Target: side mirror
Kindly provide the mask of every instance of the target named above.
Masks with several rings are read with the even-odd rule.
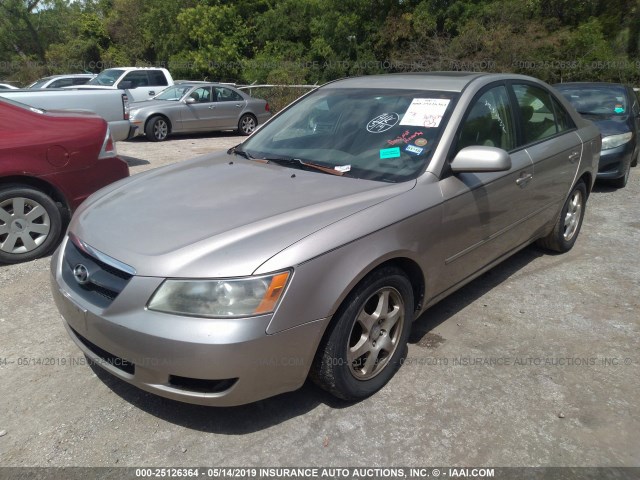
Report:
[[[478,146],[470,146],[459,151],[451,163],[451,167],[452,171],[457,173],[468,172],[495,172],[506,171],[511,168],[511,159],[508,153],[504,150],[496,147]]]
[[[133,86],[133,82],[124,80],[118,84],[118,88],[121,89],[131,89],[136,88]]]
[[[195,99],[191,97],[187,97],[185,101],[185,103],[189,104],[193,104],[197,102],[196,101]]]

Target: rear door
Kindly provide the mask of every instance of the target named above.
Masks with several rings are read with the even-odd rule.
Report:
[[[555,217],[564,202],[575,179],[582,153],[582,143],[577,133],[575,124],[566,110],[548,90],[538,84],[523,82],[515,82],[511,85],[517,107],[517,117],[519,129],[519,144],[524,146],[533,163],[533,185],[536,207],[532,221],[532,229],[542,228]]]
[[[238,127],[238,122],[241,114],[244,110],[246,106],[246,102],[242,96],[230,88],[221,87],[213,87],[215,102],[215,109],[216,113],[215,124],[217,129],[234,129]]]

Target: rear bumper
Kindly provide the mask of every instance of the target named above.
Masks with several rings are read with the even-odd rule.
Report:
[[[132,126],[129,120],[121,120],[115,121],[108,122],[109,127],[114,140],[115,141],[122,141],[130,138],[131,134],[131,130]]]

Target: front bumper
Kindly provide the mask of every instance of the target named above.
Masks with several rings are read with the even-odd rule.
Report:
[[[632,156],[634,149],[633,141],[632,143],[631,141],[612,149],[602,150],[601,153],[598,167],[597,180],[614,180],[625,175],[627,167],[632,160]]]
[[[51,280],[53,297],[71,338],[82,351],[99,366],[123,380],[142,389],[161,396],[189,403],[216,406],[233,406],[255,401],[299,388],[305,381],[318,344],[329,319],[320,319],[271,335],[265,333],[273,314],[241,319],[213,319],[170,315],[146,310],[144,303],[161,283],[163,278],[133,276],[126,286],[108,306],[101,308],[78,295],[76,286],[69,285],[63,274],[63,268],[67,268],[63,256],[67,242],[66,238],[52,258]]]

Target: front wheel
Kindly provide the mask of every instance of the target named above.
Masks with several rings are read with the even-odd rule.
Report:
[[[547,249],[563,253],[569,251],[575,243],[581,227],[585,210],[587,196],[586,187],[583,181],[579,181],[574,187],[568,197],[563,207],[560,215],[551,233],[537,242],[542,246]]]
[[[4,187],[0,187],[0,263],[13,264],[34,259],[50,253],[55,247],[62,231],[62,215],[60,209],[49,196],[38,190],[17,184]]]
[[[147,124],[145,128],[145,133],[148,140],[157,142],[166,140],[169,134],[170,130],[168,123],[166,119],[162,117],[157,116],[150,119]]]
[[[399,368],[406,353],[406,348],[412,322],[413,310],[413,289],[408,279],[402,271],[394,267],[386,267],[372,273],[361,282],[347,298],[337,313],[318,350],[311,373],[311,378],[322,388],[342,399],[352,401],[368,397],[384,386],[394,375]]]
[[[255,130],[257,126],[257,122],[256,118],[249,114],[246,114],[241,117],[239,121],[238,126],[239,133],[246,136],[251,134]]]

